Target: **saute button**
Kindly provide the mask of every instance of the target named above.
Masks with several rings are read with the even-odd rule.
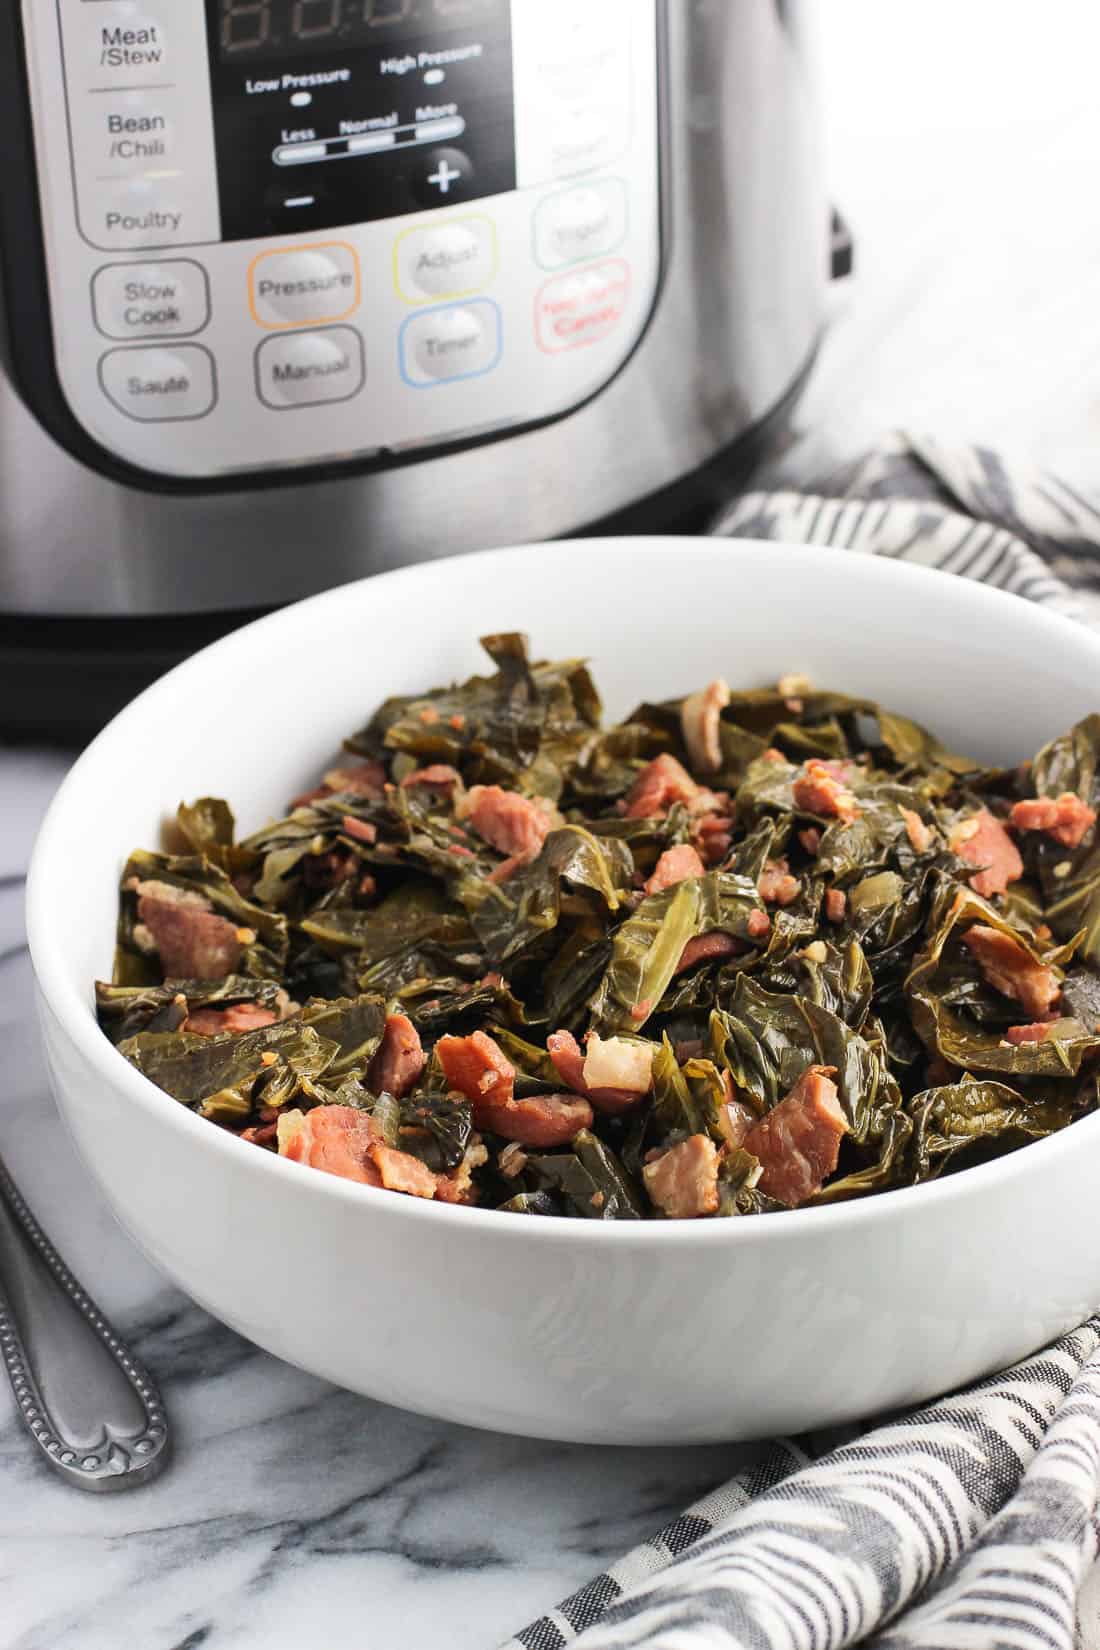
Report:
[[[629,267],[623,259],[609,259],[603,263],[555,277],[544,284],[535,299],[535,320],[537,343],[545,352],[555,353],[598,342],[614,330],[624,313],[629,292]]]
[[[254,319],[262,326],[272,329],[344,319],[353,313],[360,301],[360,273],[357,255],[349,243],[328,242],[289,250],[263,253],[254,259],[249,270],[249,295]]]
[[[626,193],[624,183],[618,179],[603,179],[587,185],[555,193],[543,199],[536,210],[534,219],[536,256],[542,267],[551,268],[607,253],[621,243],[626,231]]]
[[[499,361],[501,353],[501,326],[499,309],[493,301],[482,299],[467,304],[441,307],[412,316],[402,327],[400,342],[402,373],[407,383],[420,387],[481,375],[492,370]]]
[[[213,357],[201,346],[184,344],[173,349],[155,348],[127,348],[112,350],[102,357],[99,364],[99,379],[105,394],[127,416],[142,422],[158,422],[201,418],[210,412],[216,401],[216,378]]]
[[[201,331],[210,319],[209,283],[202,267],[192,260],[182,259],[155,263],[113,264],[101,268],[94,277],[92,289],[95,319],[98,329],[108,337],[123,339],[188,335]]]
[[[365,362],[363,341],[358,332],[347,326],[334,326],[313,331],[288,334],[264,340],[257,348],[255,366],[259,398],[271,408],[282,410],[348,400],[359,392],[365,380]]]
[[[410,302],[422,301],[424,297],[451,297],[474,291],[486,285],[496,272],[497,257],[496,236],[492,222],[484,216],[471,216],[412,229],[399,236],[395,249],[397,286],[401,296]]]

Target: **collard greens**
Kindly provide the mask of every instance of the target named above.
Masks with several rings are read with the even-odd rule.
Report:
[[[733,693],[720,681],[673,700],[644,703],[610,729],[585,662],[533,662],[520,634],[484,638],[492,670],[463,683],[391,699],[367,716],[324,781],[242,840],[228,802],[209,796],[181,805],[161,851],[135,849],[121,874],[114,982],[95,985],[100,1026],[128,1061],[182,1104],[258,1147],[400,1193],[533,1215],[594,1219],[737,1218],[913,1185],[1025,1145],[1096,1109],[1100,1059],[1100,715],[1088,716],[1015,770],[987,769],[901,714],[796,677]]]

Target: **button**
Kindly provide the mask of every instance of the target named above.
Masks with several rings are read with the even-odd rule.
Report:
[[[141,177],[118,183],[86,188],[81,195],[83,221],[94,244],[120,248],[167,245],[188,240],[189,222],[187,210],[178,196],[176,176],[153,180]]]
[[[107,83],[122,84],[163,74],[169,69],[168,40],[161,20],[141,10],[130,0],[101,0],[96,6],[88,8],[81,20],[86,28],[87,78],[97,86]]]
[[[497,245],[495,227],[487,217],[469,216],[411,229],[399,236],[395,246],[395,278],[399,295],[409,302],[421,302],[425,297],[448,298],[461,296],[476,291],[489,283],[497,270]]]
[[[555,175],[566,176],[602,165],[613,152],[612,132],[607,111],[596,107],[582,108],[573,109],[556,124],[550,139],[551,162]]]
[[[498,365],[501,354],[501,321],[499,307],[492,300],[480,299],[464,305],[444,306],[413,315],[402,326],[399,343],[402,375],[411,386],[422,387],[483,375]]]
[[[626,187],[621,179],[603,179],[583,186],[555,193],[544,198],[535,210],[534,222],[536,259],[543,268],[553,268],[607,253],[621,244],[627,229]]]
[[[432,149],[420,159],[413,172],[412,188],[415,198],[427,205],[434,205],[467,198],[472,189],[474,174],[472,163],[463,151],[449,147]]]
[[[111,350],[99,362],[99,379],[105,394],[127,416],[142,422],[158,422],[201,418],[213,408],[216,398],[216,379],[213,356],[199,345],[181,345],[174,349],[154,348],[132,348]]]
[[[282,251],[264,253],[255,258],[249,268],[249,301],[254,320],[265,328],[278,328],[345,319],[359,306],[361,291],[359,264],[355,251],[348,243],[329,242]]]
[[[209,284],[205,270],[191,259],[164,262],[107,265],[96,273],[92,285],[93,307],[97,328],[110,338],[168,337],[194,334],[204,329],[210,318]]]
[[[162,167],[172,155],[174,128],[171,94],[121,90],[95,99],[94,112],[97,117],[98,145],[104,164],[121,170],[132,170],[152,166]]]
[[[365,380],[365,361],[363,340],[352,327],[336,326],[309,332],[292,333],[264,340],[257,348],[255,362],[257,393],[266,406],[281,410],[348,400],[359,392]]]
[[[610,334],[622,318],[629,293],[629,267],[623,259],[610,259],[604,263],[556,277],[544,284],[535,299],[535,326],[538,346],[546,352],[555,353],[598,342]]]

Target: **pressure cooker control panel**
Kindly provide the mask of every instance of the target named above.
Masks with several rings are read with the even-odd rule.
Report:
[[[73,413],[94,440],[120,459],[157,474],[200,479],[428,448],[563,414],[598,390],[621,365],[644,328],[656,291],[660,250],[658,201],[657,0],[22,0],[58,375]]]

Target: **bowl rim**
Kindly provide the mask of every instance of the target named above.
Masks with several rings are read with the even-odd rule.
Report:
[[[527,1242],[641,1246],[743,1244],[792,1241],[894,1219],[1001,1189],[1084,1142],[1082,1130],[1100,1131],[1100,1111],[1084,1116],[1059,1132],[993,1160],[917,1186],[896,1188],[833,1204],[787,1210],[782,1220],[587,1221],[570,1218],[542,1218],[391,1194],[255,1149],[182,1105],[129,1064],[100,1030],[90,996],[68,979],[61,924],[51,924],[49,865],[67,829],[68,798],[80,789],[105,752],[126,737],[129,728],[202,674],[211,655],[222,659],[293,630],[303,611],[320,612],[347,602],[350,593],[383,585],[416,588],[449,567],[459,577],[464,566],[499,558],[534,560],[538,556],[628,555],[633,558],[689,553],[715,559],[737,556],[762,563],[784,557],[792,571],[832,558],[838,577],[860,583],[870,577],[898,590],[950,580],[958,600],[986,609],[1028,613],[1038,642],[1092,644],[1100,666],[1100,635],[1071,618],[1011,593],[927,565],[850,552],[840,547],[781,541],[663,535],[615,536],[533,542],[478,551],[397,568],[334,587],[260,617],[198,651],[151,684],[119,711],[80,754],[52,798],[35,840],[27,876],[25,927],[39,999],[97,1079],[120,1091],[170,1131],[192,1139],[216,1155],[228,1152],[241,1172],[295,1177],[301,1190],[322,1201],[334,1199],[400,1221],[439,1222],[441,1234],[453,1224],[469,1234],[496,1230]]]

